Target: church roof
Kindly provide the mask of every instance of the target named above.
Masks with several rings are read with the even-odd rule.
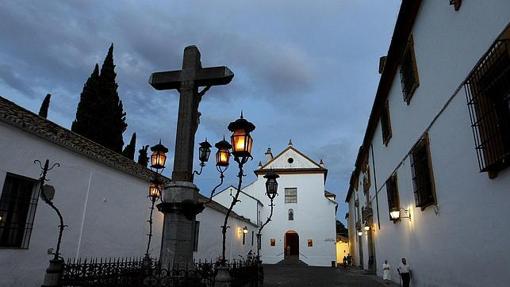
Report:
[[[147,180],[152,176],[153,172],[149,169],[124,156],[86,138],[23,108],[0,96],[0,121],[43,139],[93,160],[100,162],[110,167],[124,172],[142,179]]]
[[[301,152],[297,149],[290,143],[289,146],[269,161],[254,171],[256,175],[264,174],[270,170],[280,174],[289,173],[324,173],[326,176],[328,170]]]

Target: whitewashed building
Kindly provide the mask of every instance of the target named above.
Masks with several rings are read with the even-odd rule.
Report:
[[[299,260],[309,265],[316,266],[331,266],[336,264],[336,222],[335,217],[337,204],[333,194],[325,191],[325,185],[327,170],[323,164],[318,164],[295,148],[289,142],[289,146],[273,158],[270,148],[266,153],[267,159],[265,164],[260,166],[255,172],[257,179],[252,183],[243,188],[239,198],[241,202],[233,208],[237,213],[249,218],[251,222],[258,222],[258,225],[265,222],[270,212],[270,201],[266,194],[265,180],[264,176],[269,170],[278,174],[278,195],[274,200],[274,212],[271,221],[263,228],[261,240],[261,258],[264,263],[273,264],[286,260],[291,262]],[[232,199],[230,194],[236,191],[231,186],[213,197],[216,201],[228,207]],[[256,238],[257,230],[253,233],[249,233],[250,243],[255,242],[254,252],[256,249]]]
[[[48,173],[49,183],[57,189],[53,201],[62,213],[66,224],[60,253],[64,258],[131,257],[144,257],[147,242],[148,224],[150,202],[147,198],[148,181],[152,174],[150,170],[108,149],[18,106],[4,98],[0,98],[0,286],[41,286],[48,263],[52,256],[47,253],[48,249],[56,247],[59,221],[57,215],[39,196],[39,179],[41,170],[34,160],[56,162],[61,165]],[[203,260],[215,260],[221,255],[221,233],[219,227],[222,223],[227,209],[213,201],[196,218],[200,223],[197,232],[199,239],[196,243],[194,257]],[[247,226],[248,230],[256,230],[256,225],[233,212],[229,221],[230,228],[227,237],[227,259],[239,259],[248,253],[252,246],[244,244],[239,230]],[[160,212],[154,211],[154,235],[150,251],[152,256],[159,257],[163,216]],[[208,198],[202,197],[204,203]]]
[[[507,222],[510,212],[510,116],[510,0],[478,1],[437,1],[403,0],[387,56],[380,64],[382,73],[362,145],[357,158],[346,199],[349,205],[348,218],[350,249],[355,264],[382,276],[382,263],[387,259],[392,267],[392,281],[400,282],[396,269],[402,257],[407,258],[412,271],[411,286],[508,286],[507,274],[510,266],[510,233]],[[399,218],[392,220],[390,211]]]

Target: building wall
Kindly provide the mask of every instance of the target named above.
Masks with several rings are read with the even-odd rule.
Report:
[[[399,282],[395,268],[403,257],[407,258],[413,272],[413,286],[506,286],[505,276],[510,260],[506,253],[506,243],[510,241],[510,231],[505,228],[505,220],[510,214],[506,206],[510,198],[510,168],[500,172],[497,178],[490,180],[486,173],[479,172],[466,99],[462,89],[456,92],[473,67],[510,22],[510,1],[464,1],[458,13],[446,1],[423,1],[413,30],[414,46],[420,83],[408,106],[403,99],[398,71],[388,97],[392,131],[392,137],[387,147],[383,145],[380,124],[372,139],[378,189],[372,188],[370,197],[376,220],[380,225],[380,230],[377,225],[372,232],[376,242],[377,274],[382,277],[382,263],[386,258],[392,266],[393,280]],[[410,160],[405,156],[443,108],[445,108],[429,129],[430,150],[437,201],[437,206],[429,206],[423,210],[415,207]],[[398,177],[398,185],[401,207],[410,210],[411,219],[402,219],[396,224],[389,220],[386,190],[383,184],[396,169]],[[375,209],[377,203],[380,209],[378,219]],[[449,105],[445,107],[451,95],[455,95]]]
[[[0,187],[3,187],[6,173],[11,173],[35,179],[39,179],[40,167],[32,162],[37,159],[43,162],[47,159],[60,163],[61,167],[52,170],[48,173],[49,183],[56,188],[54,203],[61,210],[66,226],[62,240],[61,253],[64,258],[83,257],[103,257],[144,256],[148,230],[147,222],[150,203],[146,196],[148,182],[93,161],[10,126],[0,123]],[[0,286],[40,286],[51,256],[46,253],[49,248],[55,248],[58,234],[58,218],[55,213],[46,203],[39,199],[37,205],[32,232],[28,249],[16,249],[4,248],[0,249]],[[151,250],[152,254],[158,254],[159,250],[162,216],[157,210],[154,214],[154,236]]]
[[[285,233],[289,231],[297,231],[299,238],[299,259],[307,264],[315,266],[331,266],[331,262],[336,261],[335,254],[336,234],[335,209],[336,203],[324,197],[324,174],[280,174],[278,181],[278,195],[274,201],[275,206],[272,221],[263,229],[261,243],[261,255],[264,262],[270,264],[277,263],[284,259],[284,243]],[[265,194],[265,180],[262,176],[258,176],[257,180],[253,185],[253,195],[263,203],[262,218],[263,223],[269,215],[269,200]],[[283,189],[297,187],[297,203],[284,203],[285,194]],[[294,221],[288,221],[288,211],[291,207],[294,211]],[[313,247],[307,247],[307,239],[313,240]],[[275,239],[275,246],[270,246],[270,239]]]
[[[245,190],[247,189],[243,189],[240,193],[238,199],[241,200],[234,205],[233,211],[237,213],[250,220],[252,223],[257,224],[257,216],[259,208],[259,204],[257,200],[247,195],[250,193]],[[226,189],[214,196],[214,200],[219,203],[228,208],[229,207],[236,192],[236,188],[232,187],[225,188]],[[246,192],[246,194],[242,192]]]
[[[197,215],[197,220],[200,221],[198,249],[194,254],[195,260],[216,260],[221,258],[222,246],[222,240],[221,225],[223,225],[225,214],[214,209],[210,208],[206,208],[203,212]],[[252,242],[252,232],[256,234],[257,226],[246,220],[242,220],[231,217],[228,222],[229,227],[227,231],[226,242],[226,259],[230,261],[235,260],[246,259],[250,249],[254,255],[256,252],[256,239],[255,235]],[[248,229],[248,235],[246,233],[244,245],[243,242],[243,236],[242,229],[246,226]]]
[[[349,254],[349,243],[344,241],[337,241],[336,244],[336,260],[337,264],[343,264],[343,258]]]

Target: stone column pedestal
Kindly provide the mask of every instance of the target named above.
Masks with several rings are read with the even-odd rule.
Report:
[[[60,284],[60,280],[63,274],[64,266],[64,261],[60,259],[52,259],[49,266],[46,270],[46,275],[45,273],[44,281],[42,287],[62,286]]]
[[[193,183],[184,181],[172,181],[166,188],[162,197],[162,203],[157,205],[158,210],[164,214],[163,228],[160,257],[161,267],[170,269],[176,264],[181,267],[187,265],[190,269],[193,264],[193,246],[195,238],[195,222],[196,214],[200,213],[203,209],[203,205],[198,203],[198,189]]]

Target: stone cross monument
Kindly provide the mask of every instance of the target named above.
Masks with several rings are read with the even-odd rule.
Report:
[[[150,77],[149,82],[155,89],[160,90],[177,89],[180,93],[178,117],[175,146],[174,163],[171,182],[165,189],[162,196],[162,202],[157,206],[159,211],[164,214],[164,219],[160,258],[162,267],[170,267],[174,264],[191,264],[193,259],[193,247],[195,232],[195,216],[204,209],[198,202],[198,189],[193,183],[193,159],[195,134],[198,127],[200,114],[198,108],[201,98],[210,87],[216,85],[226,85],[231,81],[234,75],[232,71],[226,67],[201,68],[200,53],[196,46],[187,46],[184,51],[182,70],[153,73]],[[201,92],[197,91],[200,86],[205,87]]]

